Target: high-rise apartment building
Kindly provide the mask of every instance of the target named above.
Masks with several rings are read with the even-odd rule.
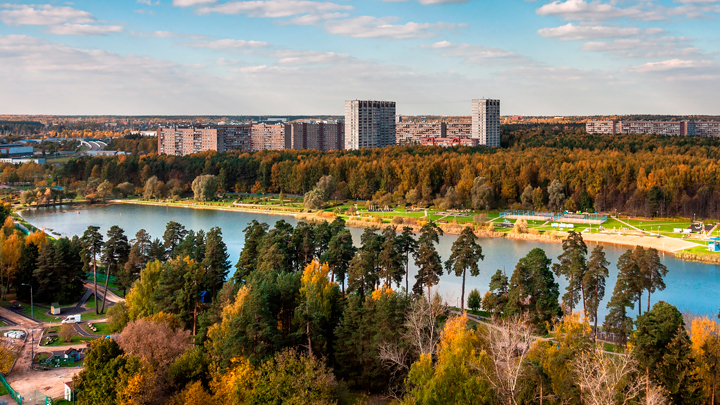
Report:
[[[323,122],[295,122],[291,123],[291,144],[290,148],[295,150],[310,149],[323,151],[342,150],[345,142],[344,137],[345,126],[341,121],[333,121]]]
[[[345,104],[345,149],[377,148],[394,145],[396,132],[395,130],[396,108],[395,102],[385,101],[376,101],[348,100]]]
[[[479,140],[480,145],[491,147],[500,147],[500,101],[488,99],[472,99],[472,114],[471,118],[472,122],[471,137]]]
[[[470,119],[466,121],[448,121],[446,124],[446,136],[449,138],[458,138],[471,137],[472,131],[472,123]]]

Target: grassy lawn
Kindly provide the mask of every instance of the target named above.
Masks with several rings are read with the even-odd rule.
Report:
[[[93,320],[105,318],[107,315],[108,305],[106,304],[105,312],[101,314],[96,314],[95,310],[90,312],[85,312],[81,314],[81,320],[84,321],[91,321]],[[99,302],[100,307],[102,306],[101,302]]]
[[[48,310],[43,308],[34,307],[34,311],[32,311],[35,318],[43,322],[47,322],[49,323],[53,322],[57,322],[62,319],[56,316],[52,316],[47,314]],[[21,302],[22,308],[19,312],[31,317],[31,309],[30,304]],[[0,302],[0,306],[10,308],[10,303],[6,301]]]
[[[607,343],[603,343],[603,350],[614,353],[624,353],[624,351],[622,347],[612,344]]]
[[[60,338],[51,344],[47,345],[43,345],[43,347],[55,347],[60,346],[75,345],[84,344],[96,339],[82,337],[78,335],[73,335],[69,343]]]
[[[10,394],[9,393],[5,387],[1,384],[0,385],[0,396],[6,395]]]
[[[106,336],[112,334],[109,330],[109,327],[107,323],[93,323],[93,327],[94,325],[97,329],[97,332],[93,331],[89,328],[87,324],[83,324],[82,327],[89,333],[101,335]]]
[[[96,295],[92,294],[87,301],[84,306],[85,308],[90,309],[96,309],[95,296]],[[97,304],[101,306],[102,304],[101,300],[98,300]]]

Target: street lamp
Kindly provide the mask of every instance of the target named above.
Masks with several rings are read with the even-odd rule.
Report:
[[[33,302],[33,298],[32,285],[30,284],[24,283],[20,284],[24,286],[29,286],[31,291],[31,318],[34,318]]]

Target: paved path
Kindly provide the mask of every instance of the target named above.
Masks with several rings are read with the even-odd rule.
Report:
[[[76,323],[72,325],[77,333],[81,336],[89,338],[95,338],[95,339],[104,337],[102,336],[104,335],[94,334],[90,332],[88,332],[85,328],[84,329],[80,323]]]
[[[40,322],[31,318],[28,316],[15,312],[3,307],[0,307],[0,317],[1,317],[10,321],[17,325],[22,325],[28,327],[39,326]]]

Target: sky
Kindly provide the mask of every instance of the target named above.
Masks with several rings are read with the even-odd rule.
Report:
[[[472,98],[500,98],[502,115],[538,115],[683,114],[720,115],[720,0],[251,0],[103,0],[0,2],[0,114],[131,115],[281,115],[344,114],[344,99],[390,100],[397,102],[397,112],[406,115],[470,115]]]

